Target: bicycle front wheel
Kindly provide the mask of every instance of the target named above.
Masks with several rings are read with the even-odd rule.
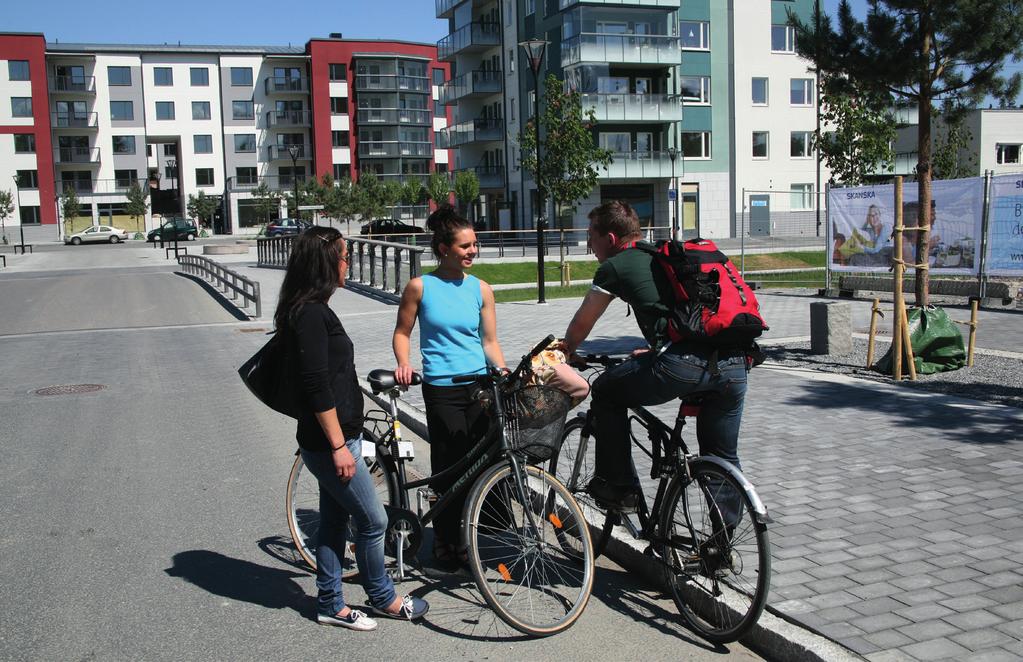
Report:
[[[616,519],[587,492],[587,486],[594,476],[595,468],[595,440],[590,434],[583,417],[577,417],[566,424],[559,450],[550,460],[549,471],[562,481],[578,502],[590,524],[600,530],[592,544],[595,558],[603,554],[610,537]]]
[[[740,484],[729,472],[715,464],[696,460],[691,466],[691,480],[680,474],[669,490],[660,526],[662,558],[666,564],[668,581],[673,599],[685,621],[696,631],[712,642],[725,643],[737,640],[752,628],[763,610],[769,590],[770,556],[766,526],[754,519],[751,499]]]
[[[588,528],[579,505],[562,483],[549,473],[537,467],[522,465],[521,474],[517,474],[509,463],[501,463],[491,468],[475,482],[466,504],[464,533],[472,572],[483,597],[500,618],[518,631],[534,636],[548,636],[569,628],[585,610],[592,588],[594,559]]]

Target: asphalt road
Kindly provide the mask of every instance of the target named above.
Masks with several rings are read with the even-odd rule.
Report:
[[[261,344],[266,323],[237,322],[200,285],[167,271],[106,269],[87,272],[0,274],[0,445],[5,455],[0,467],[0,659],[22,660],[479,659],[501,660],[635,658],[661,660],[759,659],[742,646],[712,647],[681,627],[671,602],[608,563],[601,565],[589,609],[571,631],[547,640],[527,640],[502,624],[484,606],[468,578],[446,575],[421,577],[400,587],[432,602],[431,612],[422,626],[385,621],[376,633],[354,633],[314,623],[314,577],[296,564],[284,519],[284,488],[294,449],[292,422],[265,409],[244,391],[233,370]],[[101,390],[73,395],[36,395],[37,388],[69,384],[97,384]],[[365,601],[361,587],[348,588],[349,603]],[[102,267],[107,248],[89,249]]]

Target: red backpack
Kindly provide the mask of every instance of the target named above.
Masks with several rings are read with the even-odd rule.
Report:
[[[663,269],[675,295],[675,301],[669,317],[669,337],[673,342],[693,341],[719,348],[745,349],[751,347],[755,341],[768,327],[759,311],[759,304],[752,290],[744,281],[733,263],[709,240],[697,238],[683,242],[661,240],[654,246],[635,244],[636,248],[652,254]]]

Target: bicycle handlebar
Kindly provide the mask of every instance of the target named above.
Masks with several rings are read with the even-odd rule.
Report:
[[[452,377],[452,383],[459,384],[467,384],[481,381],[487,378],[493,379],[495,383],[502,383],[519,379],[529,367],[533,358],[544,350],[556,339],[554,335],[550,334],[531,349],[529,353],[525,354],[516,369],[503,377],[499,370],[491,366],[487,370],[486,374],[459,375]]]
[[[604,354],[588,354],[576,354],[576,356],[582,364],[581,368],[591,368],[595,366],[601,366],[605,368],[611,367],[619,364],[625,361],[627,357],[615,356],[611,356]]]

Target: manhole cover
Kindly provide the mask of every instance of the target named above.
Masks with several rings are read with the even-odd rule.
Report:
[[[237,331],[243,333],[264,333],[269,330],[265,328],[242,328]]]
[[[41,388],[34,391],[34,395],[44,396],[67,395],[94,392],[104,389],[105,385],[95,384],[69,384],[67,385],[57,385]]]

